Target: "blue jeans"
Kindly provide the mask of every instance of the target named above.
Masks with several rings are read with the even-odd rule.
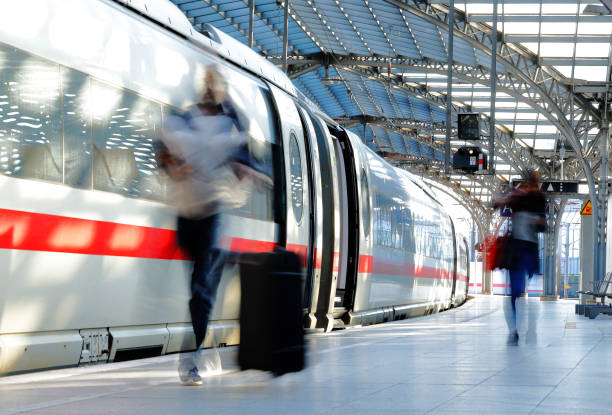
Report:
[[[210,314],[213,307],[217,289],[221,278],[225,260],[225,253],[218,247],[218,238],[219,214],[200,219],[191,219],[178,216],[177,237],[179,246],[189,254],[193,261],[193,269],[190,286],[191,290],[191,298],[189,302],[189,306],[196,343],[196,348],[200,348],[206,334]]]
[[[516,301],[525,291],[525,277],[531,279],[537,270],[538,261],[537,244],[531,242],[516,240],[512,240],[511,247],[512,253],[508,253],[512,258],[511,265],[509,270],[511,289],[511,298],[512,314],[508,320],[509,330],[516,330]]]

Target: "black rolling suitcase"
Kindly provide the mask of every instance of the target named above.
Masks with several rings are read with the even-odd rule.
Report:
[[[277,375],[298,371],[304,369],[304,337],[302,313],[302,273],[299,255],[281,248],[276,248],[272,253],[244,254],[240,259],[241,293],[239,363],[242,370],[255,369],[269,371]]]

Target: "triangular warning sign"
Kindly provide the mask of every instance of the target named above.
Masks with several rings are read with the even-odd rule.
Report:
[[[592,214],[592,206],[591,201],[592,200],[588,199],[587,200],[582,207],[580,213],[583,216],[591,216]]]
[[[547,191],[551,192],[554,191],[554,188],[552,183],[549,183],[549,185],[547,189]]]

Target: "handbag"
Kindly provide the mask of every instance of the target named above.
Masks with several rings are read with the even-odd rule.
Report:
[[[495,237],[490,237],[490,241],[485,259],[485,270],[490,271],[497,269],[503,269],[508,267],[508,263],[507,256],[511,238],[509,234]]]

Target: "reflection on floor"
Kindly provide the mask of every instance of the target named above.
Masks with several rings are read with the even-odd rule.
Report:
[[[521,337],[518,346],[507,344],[508,338],[501,297],[478,296],[460,308],[427,317],[310,336],[309,367],[302,372],[277,378],[256,371],[238,372],[235,363],[236,349],[222,349],[223,374],[207,377],[201,387],[182,387],[177,383],[177,355],[87,368],[77,368],[0,378],[0,414],[249,414],[393,414],[416,413],[612,413],[612,317],[602,316],[592,320],[576,316],[572,301],[542,302],[530,297],[528,305],[540,311],[536,338],[525,339],[526,322],[519,318]]]

